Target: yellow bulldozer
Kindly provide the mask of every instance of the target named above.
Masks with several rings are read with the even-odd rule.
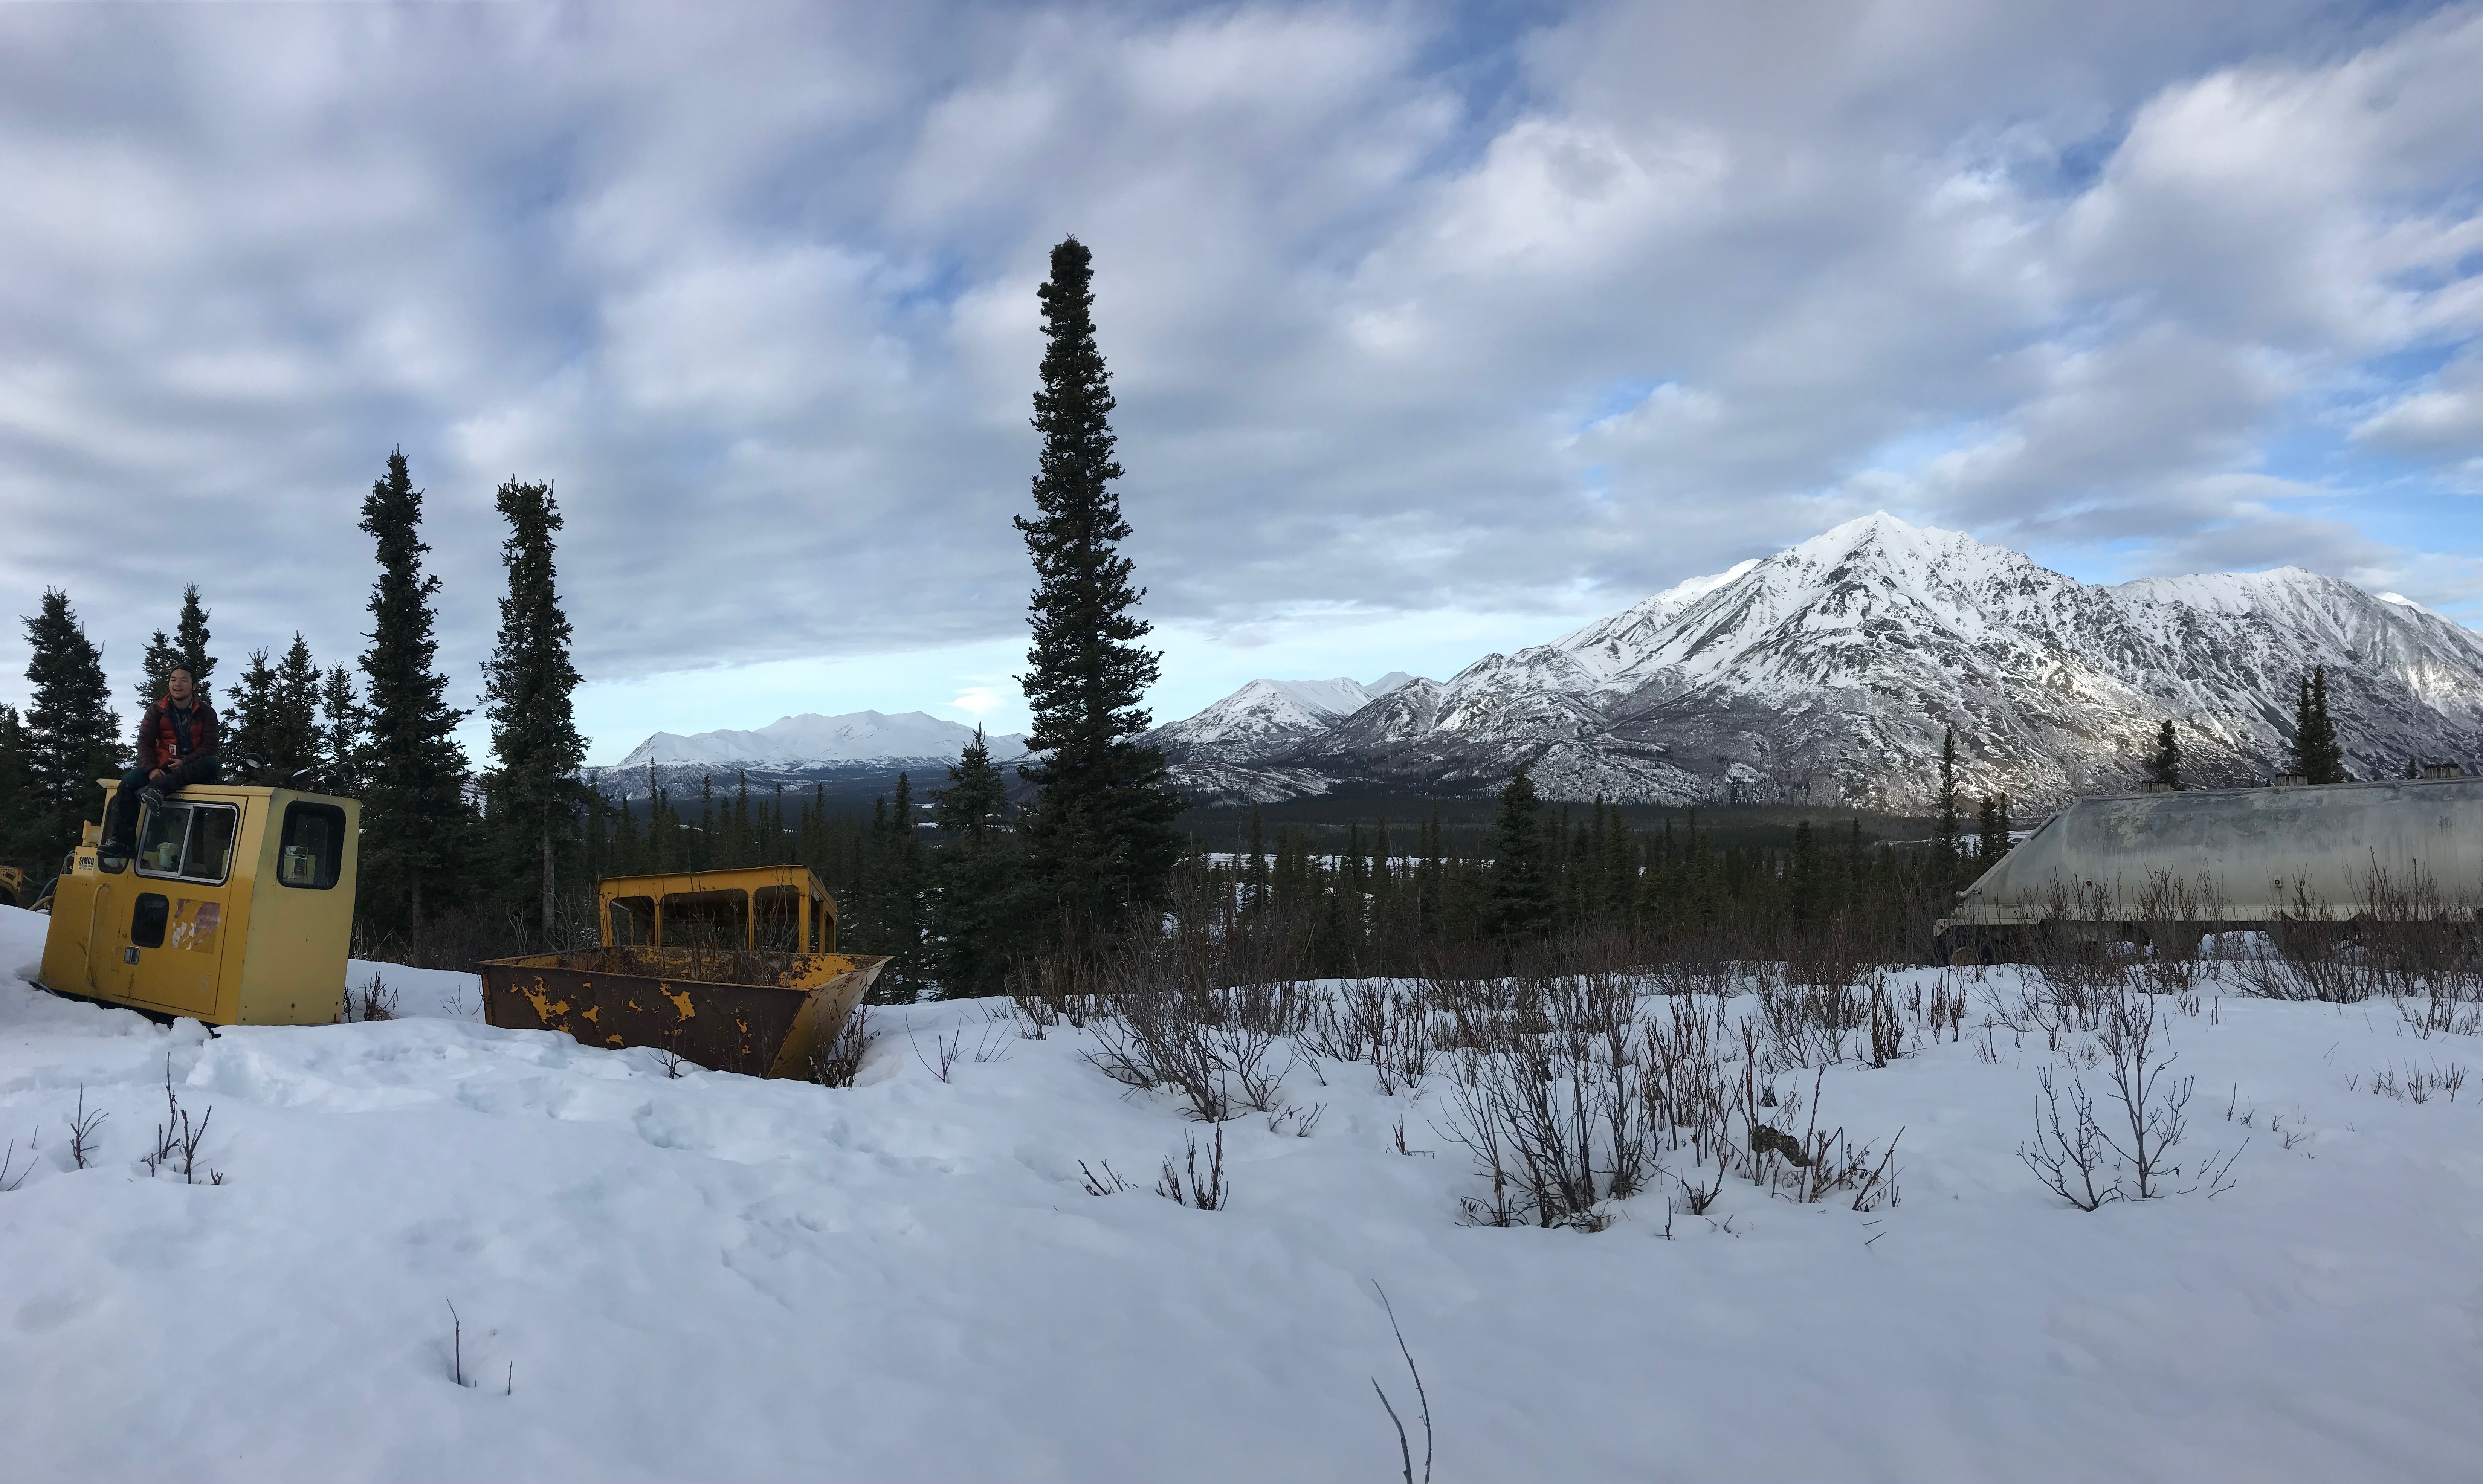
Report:
[[[604,878],[598,886],[600,947],[491,961],[481,964],[486,1021],[498,1027],[560,1029],[587,1046],[655,1046],[709,1069],[771,1077],[807,1077],[888,960],[837,952],[838,905],[808,867],[785,865]]]
[[[285,787],[196,784],[141,812],[134,858],[103,856],[101,822],[88,822],[55,887],[39,983],[54,993],[211,1024],[329,1024],[342,1020],[358,875],[360,804],[354,800]],[[838,906],[807,867],[609,878],[599,885],[601,947],[484,963],[486,1021],[498,1027],[558,1029],[592,1047],[657,1047],[712,1069],[771,1076],[806,1076],[887,960],[836,952]],[[107,807],[118,781],[100,780]]]
[[[360,808],[356,801],[287,788],[198,784],[184,788],[164,806],[142,808],[134,858],[105,857],[100,850],[102,825],[88,823],[54,889],[40,983],[55,992],[217,1024],[314,1024],[339,1020],[352,926]],[[107,803],[118,782],[99,779]]]

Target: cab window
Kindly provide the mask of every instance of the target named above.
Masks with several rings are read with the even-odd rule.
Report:
[[[278,875],[282,887],[326,890],[335,886],[340,874],[345,826],[344,810],[334,806],[296,802],[287,805],[282,820]]]
[[[140,839],[137,866],[140,875],[172,877],[219,884],[228,875],[239,812],[229,805],[199,804],[174,804],[148,812]]]
[[[160,948],[164,942],[169,916],[169,902],[165,895],[150,892],[139,894],[134,905],[130,937],[135,947]]]

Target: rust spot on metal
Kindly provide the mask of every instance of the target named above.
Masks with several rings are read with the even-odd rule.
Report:
[[[835,1035],[851,1007],[887,961],[882,958],[836,954],[719,954],[689,949],[627,946],[487,962],[482,968],[486,1020],[495,1027],[554,1029],[577,1036],[591,1025],[604,1047],[661,1047],[704,1067],[757,1075],[806,1076],[810,1058]],[[684,968],[730,973],[734,981],[702,980]]]

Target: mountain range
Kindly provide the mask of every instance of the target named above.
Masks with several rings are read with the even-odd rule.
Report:
[[[2136,782],[2159,722],[2175,721],[2190,782],[2260,782],[2282,768],[2301,676],[2328,666],[2332,712],[2358,776],[2395,775],[2414,757],[2472,762],[2483,751],[2483,636],[2407,600],[2297,569],[2090,585],[2047,570],[2017,552],[1879,514],[1849,522],[1784,551],[1676,586],[1550,644],[1481,658],[1447,680],[1402,679],[1356,708],[1284,714],[1267,681],[1150,734],[1175,763],[1176,781],[1198,798],[1265,801],[1353,788],[1475,791],[1497,786],[1523,763],[1547,797],[1675,804],[1770,802],[1918,810],[1934,797],[1944,731],[1955,729],[1966,794],[2004,792],[2035,808]]]
[[[703,777],[724,784],[746,773],[753,782],[797,783],[877,781],[890,773],[910,769],[940,781],[976,733],[974,728],[917,711],[890,714],[868,710],[831,716],[810,713],[788,716],[755,730],[725,729],[686,735],[661,731],[652,734],[614,767],[590,771],[604,791],[622,799],[640,797],[651,783],[675,791],[695,790]],[[995,762],[1011,762],[1027,755],[1024,736],[1012,733],[985,737]]]
[[[1375,681],[1261,679],[1145,738],[1167,754],[1175,783],[1198,802],[1265,802],[1345,791],[1475,793],[1497,788],[1522,764],[1548,798],[1666,804],[1788,803],[1913,811],[1935,797],[1943,734],[1954,729],[1964,793],[2005,792],[2029,810],[2136,783],[2160,721],[2174,721],[2193,784],[2262,782],[2283,765],[2298,682],[2316,666],[2328,667],[2331,708],[2354,774],[2398,775],[2410,760],[2483,760],[2483,636],[2408,600],[2297,569],[2092,585],[2047,570],[2016,551],[1880,514],[1849,522],[1781,552],[1677,585],[1549,644],[1480,658],[1443,682],[1395,672]],[[804,782],[946,766],[973,730],[925,713],[790,716],[759,730],[653,735],[606,777],[627,789],[650,771],[668,787],[736,768],[759,780]],[[1023,737],[989,738],[996,761],[1024,756]]]

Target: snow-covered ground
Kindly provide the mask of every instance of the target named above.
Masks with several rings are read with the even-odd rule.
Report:
[[[1799,1206],[1733,1182],[1709,1217],[1666,1216],[1662,1194],[1639,1197],[1602,1232],[1460,1226],[1457,1201],[1481,1188],[1445,1137],[1446,1089],[1383,1097],[1358,1063],[1291,1073],[1289,1095],[1325,1107],[1304,1138],[1256,1113],[1224,1125],[1232,1205],[1201,1212],[1148,1192],[1160,1160],[1200,1130],[1156,1095],[1128,1095],[1081,1057],[1081,1032],[1026,1041],[973,1002],[877,1012],[888,1032],[850,1090],[707,1073],[454,1018],[471,981],[385,967],[405,1018],[370,1024],[204,1031],[51,997],[9,977],[32,971],[43,919],[0,909],[0,1135],[24,1181],[0,1197],[0,1475],[12,1479],[1375,1479],[1398,1476],[1397,1443],[1372,1379],[1407,1414],[1412,1392],[1375,1288],[1384,1285],[1428,1390],[1440,1479],[2472,1479],[2483,1463],[2483,1081],[2419,1104],[2371,1092],[2375,1073],[2483,1066],[2470,1037],[2415,1037],[2388,1002],[2343,1008],[2225,998],[2172,1020],[2179,1072],[2199,1078],[2191,1151],[2248,1142],[2229,1191],[2075,1211],[2040,1187],[2014,1153],[2032,1130],[2042,1041],[1943,1042],[1883,1068],[1829,1071],[1823,1105],[1859,1139],[1903,1134],[1895,1208]],[[183,1109],[213,1116],[198,1156],[221,1186],[146,1170],[168,1071]],[[67,1127],[80,1092],[105,1117],[93,1167],[72,1169]],[[1092,1197],[1079,1168],[1108,1160],[1140,1188]],[[462,1317],[468,1388],[450,1381],[450,1302]],[[942,1083],[934,1040],[962,1033],[964,1052]]]

